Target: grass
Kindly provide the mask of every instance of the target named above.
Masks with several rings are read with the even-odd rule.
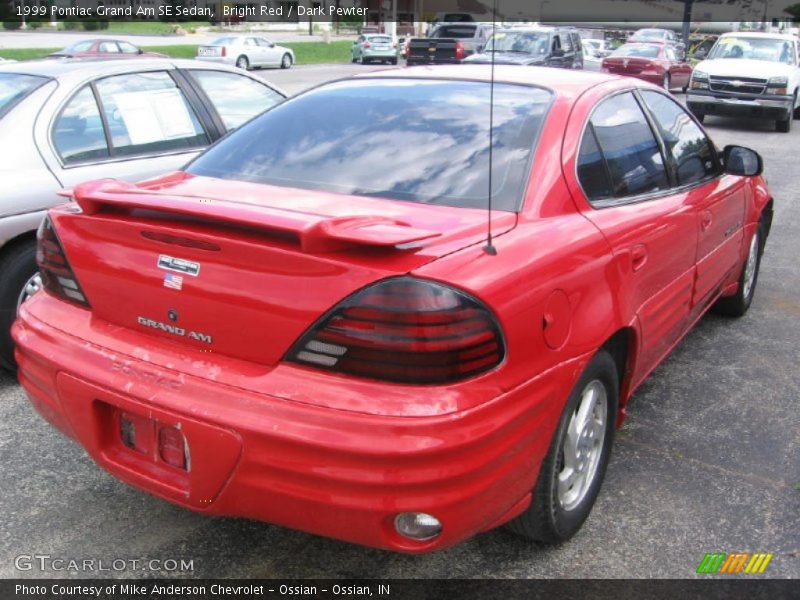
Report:
[[[351,58],[350,50],[353,42],[347,41],[335,41],[328,44],[321,42],[296,42],[280,44],[293,49],[297,65],[331,63],[349,63]],[[0,57],[17,60],[33,60],[42,58],[62,48],[16,48],[14,49],[0,49]],[[151,51],[165,54],[172,58],[194,58],[197,53],[197,45],[188,45],[141,46],[146,51]]]

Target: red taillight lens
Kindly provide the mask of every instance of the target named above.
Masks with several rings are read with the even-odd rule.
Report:
[[[364,49],[368,49],[372,47],[371,46],[370,42],[364,42],[362,45],[362,46]]]
[[[401,277],[383,281],[354,294],[345,300],[306,333],[287,355],[287,360],[332,371],[377,379],[406,383],[427,384],[452,382],[479,374],[495,367],[504,359],[505,347],[500,329],[494,317],[484,305],[465,293],[442,284],[409,277]]]
[[[88,308],[90,306],[71,268],[51,221],[48,215],[42,222],[37,233],[38,240],[36,258],[45,290],[59,298]]]
[[[225,46],[224,45],[221,49],[221,55],[222,57],[226,57],[227,55],[227,50]]]
[[[464,47],[462,42],[458,41],[456,41],[455,50],[455,55],[456,59],[463,59],[465,55],[465,52]]]

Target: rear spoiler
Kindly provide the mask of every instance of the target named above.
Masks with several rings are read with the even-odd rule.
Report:
[[[103,179],[80,184],[73,189],[60,191],[59,195],[74,199],[86,215],[92,215],[115,208],[127,210],[140,209],[195,217],[208,221],[249,227],[254,229],[291,235],[298,240],[302,251],[310,253],[332,252],[360,246],[399,250],[417,247],[420,241],[439,236],[438,232],[421,229],[401,221],[378,215],[343,217],[332,217],[259,205],[190,196],[165,194],[139,187],[134,184],[111,179]]]

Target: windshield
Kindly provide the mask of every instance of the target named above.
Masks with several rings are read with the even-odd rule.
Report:
[[[547,53],[548,46],[549,34],[542,32],[497,32],[489,41],[485,47],[485,51],[490,52],[517,52],[530,54],[543,55]]]
[[[665,37],[664,32],[660,30],[654,29],[644,29],[636,32],[632,37],[638,39],[661,40]]]
[[[343,81],[323,86],[278,105],[220,141],[188,166],[187,171],[196,175],[358,195],[460,207],[486,207],[489,188],[489,109],[490,87],[486,82],[397,79]],[[552,98],[551,92],[540,88],[497,83],[494,87],[494,108],[492,189],[493,205],[500,210],[518,210],[530,168],[530,160]]]
[[[658,58],[661,48],[658,46],[646,44],[625,44],[613,52],[611,56],[628,57]]]
[[[707,59],[724,59],[735,58],[779,62],[787,64],[794,64],[794,52],[790,41],[777,38],[758,38],[728,36],[720,38],[709,54]]]
[[[0,117],[4,116],[15,105],[29,94],[47,81],[48,78],[30,75],[10,73],[0,73]]]

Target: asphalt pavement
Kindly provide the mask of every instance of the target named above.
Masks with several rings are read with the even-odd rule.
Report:
[[[799,195],[800,120],[790,134],[774,133],[770,124],[709,117],[706,126],[719,147],[732,143],[749,146],[762,153],[775,202],[775,215],[752,308],[742,320],[707,315],[633,396],[626,423],[618,434],[603,489],[586,524],[573,540],[553,548],[528,543],[501,529],[480,535],[450,550],[423,556],[410,556],[369,549],[253,521],[205,517],[177,507],[125,485],[98,468],[79,447],[44,422],[32,409],[13,377],[0,373],[0,516],[0,577],[52,577],[70,574],[52,569],[18,570],[19,556],[46,555],[65,558],[191,560],[193,569],[143,571],[131,568],[82,576],[155,576],[428,578],[484,577],[491,578],[610,578],[632,577],[693,578],[700,562],[707,552],[774,552],[764,577],[800,578],[800,295],[800,214]],[[357,64],[262,72],[263,76],[294,93],[319,81],[365,70]]]

